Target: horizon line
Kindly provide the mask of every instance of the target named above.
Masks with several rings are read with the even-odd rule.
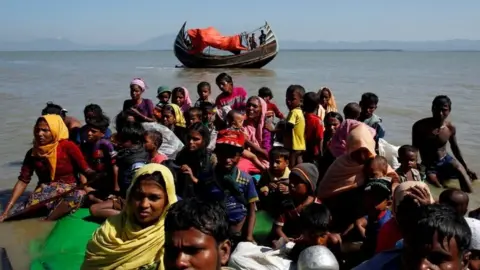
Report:
[[[283,49],[280,51],[301,52],[363,52],[425,52],[463,52],[480,52],[480,49],[474,50],[427,50],[429,49],[421,50],[397,49],[305,49],[299,48],[297,49],[291,48],[289,49]],[[138,49],[104,49],[106,50],[98,49],[89,49],[67,50],[1,50],[0,48],[0,52],[49,52],[173,52],[173,49],[144,49],[146,50]]]

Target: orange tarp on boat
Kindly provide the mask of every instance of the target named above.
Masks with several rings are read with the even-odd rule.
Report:
[[[207,27],[209,28],[197,29],[189,29],[188,32],[191,42],[193,48],[191,52],[192,54],[201,53],[208,46],[222,50],[229,51],[249,50],[241,44],[241,39],[240,35],[230,36],[224,36],[217,30],[213,27]]]

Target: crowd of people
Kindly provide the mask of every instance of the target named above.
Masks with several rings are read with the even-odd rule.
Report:
[[[285,116],[275,104],[272,89],[261,87],[257,95],[248,97],[245,88],[235,85],[231,76],[222,72],[214,81],[222,93],[213,99],[210,82],[200,82],[197,87],[198,100],[194,103],[187,88],[160,86],[157,92],[158,103],[142,96],[149,87],[139,77],[130,82],[130,99],[124,101],[122,110],[115,118],[115,132],[110,128],[111,122],[98,104],[88,104],[84,110],[85,125],[70,115],[60,105],[48,103],[33,127],[33,147],[26,153],[19,177],[0,221],[21,212],[46,216],[46,220],[56,220],[82,207],[89,207],[92,217],[103,223],[88,244],[83,269],[219,269],[229,264],[239,243],[248,242],[280,249],[288,243],[296,244],[283,255],[295,264],[310,247],[322,246],[330,250],[333,260],[340,269],[480,269],[480,210],[472,211],[469,218],[464,218],[468,210],[468,193],[472,192],[472,181],[477,178],[464,161],[456,140],[456,127],[447,119],[453,104],[448,96],[436,96],[432,103],[432,116],[412,124],[412,143],[400,146],[392,159],[384,155],[386,131],[381,118],[375,114],[380,99],[375,93],[364,93],[358,102],[348,103],[339,114],[333,91],[325,87],[316,92],[308,92],[300,85],[290,85],[285,91],[285,101],[289,111]],[[257,211],[266,211],[273,219],[271,234],[265,239],[254,239]],[[459,179],[460,189],[446,189],[436,201],[432,196],[428,184],[444,188],[451,178]],[[26,202],[17,202],[35,173],[38,177],[37,186]],[[34,206],[42,205],[41,211],[27,212]],[[348,251],[351,243],[362,243],[355,249]],[[455,157],[446,152],[448,142]]]

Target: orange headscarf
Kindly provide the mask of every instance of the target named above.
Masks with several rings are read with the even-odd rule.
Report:
[[[55,115],[49,114],[41,117],[46,121],[50,129],[53,139],[53,141],[49,144],[41,146],[35,141],[32,153],[32,156],[40,157],[45,158],[49,161],[50,169],[51,180],[53,180],[55,175],[57,162],[57,147],[60,140],[67,139],[69,138],[69,134],[68,129],[63,120],[59,115]],[[35,127],[34,130],[35,133]]]

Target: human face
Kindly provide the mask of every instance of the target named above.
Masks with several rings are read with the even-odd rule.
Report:
[[[89,111],[91,112],[87,112],[84,114],[85,122],[89,123],[88,122],[92,119],[95,118],[97,115],[94,114],[96,113]]]
[[[201,123],[201,120],[198,114],[190,114],[188,118],[189,118],[189,125],[193,125],[195,123]]]
[[[146,227],[155,224],[163,213],[168,202],[167,195],[163,187],[161,187],[156,181],[147,179],[141,181],[136,189],[132,191],[131,204],[134,214],[135,219],[141,226]]]
[[[134,100],[139,100],[141,97],[141,93],[142,95],[143,91],[141,87],[137,85],[131,85],[130,88],[130,95],[133,101]]]
[[[417,154],[416,152],[408,151],[410,152],[406,152],[404,156],[400,156],[399,159],[400,162],[402,167],[410,169],[413,168],[415,168],[417,163]]]
[[[298,91],[294,91],[286,94],[286,104],[289,110],[292,110],[301,106],[302,101],[302,97],[301,97],[299,92]]]
[[[165,251],[164,261],[165,269],[170,269],[209,270],[213,269],[220,270],[222,265],[228,264],[231,248],[231,243],[227,240],[219,244],[217,242],[213,236],[204,233],[192,227],[187,230],[181,230],[170,232],[166,232]]]
[[[176,120],[175,119],[175,115],[169,110],[164,110],[162,114],[163,121],[163,125],[170,127],[174,125]]]
[[[418,265],[408,265],[408,269],[429,270],[456,270],[467,269],[463,262],[464,256],[458,248],[455,237],[449,238],[445,237],[441,239],[437,231],[432,235],[432,242],[421,246],[412,245],[408,253],[412,257],[408,258],[413,262],[418,262]]]
[[[194,152],[192,151],[196,151],[204,147],[204,143],[203,138],[199,132],[195,131],[190,131],[187,137],[188,147],[189,151]]]
[[[213,110],[208,110],[205,116],[204,114],[204,117],[206,117],[205,121],[206,121],[210,124],[214,122],[215,120],[216,114],[214,110],[212,109]]]
[[[181,91],[177,91],[172,101],[180,107],[183,106],[183,105],[185,101],[185,96]]]
[[[169,102],[171,94],[170,92],[164,92],[157,96],[157,97],[161,103],[167,104]]]
[[[253,120],[257,119],[260,115],[261,111],[261,106],[259,100],[256,98],[250,98],[247,103],[246,106],[246,112],[247,118]]]
[[[326,108],[328,105],[328,103],[331,97],[330,94],[331,93],[327,90],[322,90],[320,94],[320,103],[322,106],[322,107]]]
[[[238,113],[234,115],[233,119],[233,123],[231,123],[232,126],[236,128],[242,128],[243,126],[244,120],[244,116],[242,114],[238,114]]]
[[[450,112],[450,106],[447,104],[442,105],[444,106],[438,107],[432,107],[432,112],[433,118],[438,120],[443,121],[449,116]]]
[[[301,199],[308,195],[308,188],[306,183],[295,174],[290,174],[289,178],[290,188],[290,194],[291,194],[293,198]]]
[[[95,142],[103,138],[105,134],[104,132],[103,132],[99,129],[93,127],[89,127],[87,133],[87,141],[90,142]]]
[[[360,102],[361,110],[362,110],[361,114],[367,119],[371,117],[377,108],[377,104],[376,104],[372,102],[366,103]]]
[[[34,130],[34,133],[35,141],[39,146],[43,146],[52,143],[54,139],[48,124],[45,120],[41,119],[36,123]]]
[[[232,169],[237,165],[241,156],[240,153],[232,153],[231,150],[229,149],[225,149],[222,147],[218,147],[218,145],[217,145],[215,153],[216,152],[218,163],[219,168],[222,168],[228,171]],[[226,150],[230,150],[230,151],[226,151]]]
[[[153,113],[154,116],[157,121],[158,122],[162,122],[162,109],[161,109],[157,107],[155,107]]]
[[[203,87],[197,91],[200,99],[203,100],[208,100],[209,95],[211,94],[211,90],[210,87],[206,86]]]
[[[145,142],[144,146],[146,151],[150,153],[157,151],[158,147],[155,143],[153,139],[150,136],[146,135],[144,136]]]
[[[289,161],[284,158],[286,157],[278,156],[270,160],[270,168],[273,173],[277,176],[279,176],[284,173],[285,169],[288,167],[289,163]]]
[[[468,268],[471,270],[480,270],[480,250],[471,250],[471,254],[469,260]]]
[[[233,85],[230,83],[225,82],[227,81],[220,81],[217,85],[222,93],[224,93],[230,95],[232,93],[233,89]]]
[[[367,169],[368,175],[369,173],[368,177],[377,178],[384,177],[387,169],[383,163],[376,160],[373,160],[369,165],[369,166]]]
[[[325,125],[325,131],[332,135],[336,133],[336,130],[340,127],[341,123],[338,119],[333,117],[329,117],[326,122]]]

